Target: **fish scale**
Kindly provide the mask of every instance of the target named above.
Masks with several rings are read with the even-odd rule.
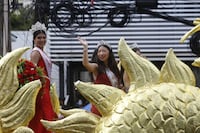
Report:
[[[163,83],[164,84],[155,85],[155,89],[159,91],[154,91],[153,89],[145,90],[144,88],[143,93],[131,92],[134,93],[134,97],[128,96],[129,97],[127,98],[123,98],[129,101],[128,98],[131,98],[135,101],[130,103],[134,105],[132,105],[132,111],[124,111],[128,108],[125,108],[126,105],[123,106],[124,102],[119,102],[116,106],[120,107],[124,107],[123,114],[121,111],[117,111],[117,107],[113,112],[112,116],[111,116],[106,119],[111,119],[112,123],[113,126],[107,126],[103,122],[101,129],[105,130],[109,130],[110,127],[113,131],[118,129],[113,129],[113,127],[119,128],[117,122],[123,123],[123,126],[127,124],[126,128],[123,128],[124,133],[129,131],[131,125],[132,129],[135,129],[134,128],[143,130],[144,128],[148,133],[153,127],[155,132],[159,132],[162,128],[163,131],[168,130],[167,127],[169,126],[174,129],[173,130],[172,132],[176,132],[180,131],[184,129],[188,129],[192,128],[190,126],[186,126],[187,122],[190,118],[195,116],[194,112],[198,112],[197,108],[193,109],[189,106],[186,106],[185,111],[187,111],[187,108],[193,111],[187,112],[191,114],[189,115],[184,116],[178,109],[173,106],[173,103],[175,104],[177,100],[184,103],[182,109],[185,105],[189,105],[188,99],[194,99],[191,101],[193,105],[198,104],[198,99],[195,103],[194,100],[198,98],[193,95],[186,95],[188,94],[183,92],[178,88],[183,87],[183,84],[175,84],[172,87],[173,83],[169,84]],[[157,108],[158,106],[155,99],[152,98],[155,96],[161,96],[163,92],[166,93],[164,92],[166,91],[161,91],[168,87],[168,91],[172,91],[171,95],[168,95],[167,100],[165,100],[166,98],[162,100],[162,107],[161,105]],[[145,101],[150,99],[152,99],[149,103],[150,105],[145,108],[145,109],[138,104],[139,103],[144,100]],[[189,90],[193,87],[193,92],[199,93],[198,88],[193,86],[187,85],[185,85],[185,90]],[[176,92],[181,92],[183,96],[184,96],[188,97],[181,100],[181,101],[176,98]],[[132,124],[128,124],[125,122],[127,117],[125,116],[133,116],[129,117],[129,121],[128,122]],[[142,99],[136,97],[142,96],[144,95],[146,96]],[[173,98],[173,102],[174,103],[169,99]],[[134,116],[136,117],[133,119],[131,118]],[[196,131],[194,127],[193,132]],[[200,120],[198,120],[198,123],[200,123]],[[123,109],[118,109],[121,110]],[[147,113],[150,112],[152,113]],[[180,122],[175,122],[178,121]]]

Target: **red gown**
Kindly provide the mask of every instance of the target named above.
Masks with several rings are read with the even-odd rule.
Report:
[[[30,120],[29,127],[36,133],[51,133],[51,132],[46,130],[46,129],[42,124],[40,121],[41,119],[48,120],[50,121],[55,119],[57,116],[53,109],[51,102],[50,95],[50,81],[47,79],[46,78],[45,83],[41,89],[40,90],[37,96],[36,103],[35,115],[31,121]],[[42,68],[43,68],[46,76],[47,76],[47,72],[44,61],[41,57],[37,65]]]
[[[99,74],[94,82],[96,84],[103,84],[107,85],[112,86],[110,81],[106,74],[107,73],[101,73],[103,74]],[[96,107],[92,104],[91,107],[91,112],[96,114],[97,115],[101,116],[100,112],[98,111]]]

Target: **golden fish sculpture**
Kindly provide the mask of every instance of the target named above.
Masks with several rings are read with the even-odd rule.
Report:
[[[195,33],[199,31],[200,31],[200,18],[196,18],[193,22],[193,24],[196,26],[194,27],[183,35],[180,40],[180,43],[183,43],[188,37],[193,35]]]
[[[62,120],[51,121],[41,120],[44,126],[49,130],[56,133],[200,133],[200,91],[198,87],[195,87],[195,78],[191,69],[185,64],[177,58],[172,49],[169,49],[165,61],[160,71],[148,60],[139,56],[130,49],[122,37],[119,42],[118,52],[122,65],[127,72],[131,83],[130,90],[126,95],[124,92],[117,88],[101,84],[93,84],[80,81],[75,82],[75,85],[79,92],[90,102],[95,105],[102,115],[102,117],[99,117],[89,112],[79,109],[61,110],[60,112],[65,116]]]
[[[35,110],[36,98],[39,91],[42,85],[40,80],[36,80],[28,83],[19,89],[18,90],[19,84],[17,73],[17,67],[18,61],[21,57],[23,53],[29,49],[29,48],[25,47],[24,48],[20,48],[12,51],[12,52],[6,54],[5,56],[0,59],[0,133],[10,133],[14,132],[19,133],[29,133],[28,131],[28,124],[35,114]],[[32,130],[30,129],[29,129],[30,132]]]

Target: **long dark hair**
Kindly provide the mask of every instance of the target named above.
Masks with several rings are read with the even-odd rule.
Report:
[[[46,32],[42,30],[38,30],[34,32],[33,35],[33,46],[32,46],[34,49],[34,41],[38,34],[42,33],[45,34],[46,37]]]

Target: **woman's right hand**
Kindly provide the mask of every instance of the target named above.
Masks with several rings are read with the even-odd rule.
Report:
[[[80,42],[84,47],[85,49],[86,47],[87,49],[88,45],[87,41],[79,36],[78,35],[78,39]]]

